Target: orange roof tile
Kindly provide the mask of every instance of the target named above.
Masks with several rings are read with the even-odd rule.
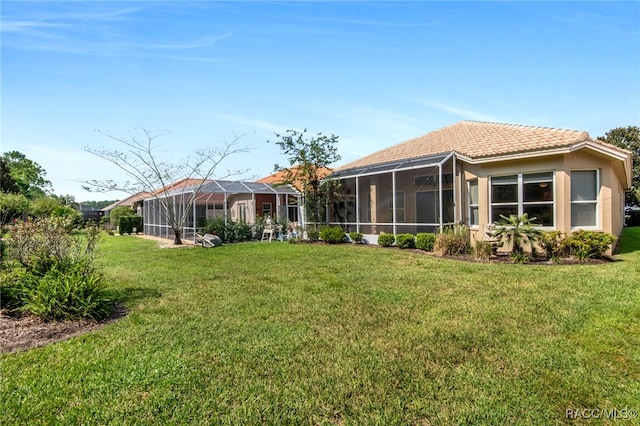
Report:
[[[262,178],[255,182],[261,183],[274,184],[281,184],[285,182],[287,178],[287,174],[286,170],[283,170]],[[294,166],[290,168],[294,180],[293,185],[296,189],[300,191],[302,187],[300,180],[301,179],[297,179],[297,171],[300,166]],[[319,176],[321,179],[329,175],[332,170],[327,168],[321,168],[318,172]]]
[[[530,152],[570,146],[580,142],[587,141],[617,149],[612,145],[591,138],[587,132],[530,126],[474,121],[462,121],[395,145],[379,151],[339,167],[337,171],[402,160],[452,152],[474,159],[486,158]]]

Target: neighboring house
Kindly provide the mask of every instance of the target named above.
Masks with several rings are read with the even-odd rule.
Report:
[[[624,225],[624,195],[631,187],[632,156],[630,152],[590,137],[587,132],[517,125],[470,121],[463,121],[382,150],[337,168],[328,178],[341,180],[341,193],[331,201],[328,211],[329,222],[349,230],[363,232],[373,242],[381,232],[397,234],[402,233],[435,232],[445,226],[460,223],[469,224],[474,238],[483,239],[490,225],[504,216],[527,213],[545,230],[571,231],[577,229],[601,231],[619,235]]]
[[[102,211],[105,216],[109,216],[110,213],[115,207],[124,206],[130,207],[137,215],[142,215],[142,200],[150,195],[148,192],[141,192],[136,194],[135,194],[114,203],[108,206],[103,208]]]
[[[260,218],[265,216],[286,215],[298,217],[298,207],[297,200],[299,193],[293,188],[287,185],[277,186],[259,182],[216,180],[207,180],[198,188],[202,180],[192,180],[188,182],[180,181],[144,199],[143,212],[144,234],[168,238],[173,238],[173,233],[166,219],[166,214],[158,198],[167,199],[177,211],[189,211],[183,233],[184,238],[195,238],[197,227],[203,220],[219,218],[229,221],[253,224]],[[189,200],[196,190],[196,196],[190,204]]]
[[[304,215],[304,209],[297,206],[304,206],[304,184],[303,180],[299,175],[299,170],[300,166],[294,166],[289,169],[290,173],[285,170],[276,172],[256,181],[259,183],[264,183],[272,185],[276,187],[284,185],[289,180],[291,180],[291,186],[295,188],[299,194],[287,196],[287,202],[289,206],[287,214],[287,217],[290,222],[298,223],[306,222]],[[318,169],[318,176],[322,179],[331,174],[331,169],[322,167]]]
[[[91,206],[86,206],[79,202],[78,210],[82,216],[84,222],[91,221],[97,223],[99,223],[104,214],[104,211]]]

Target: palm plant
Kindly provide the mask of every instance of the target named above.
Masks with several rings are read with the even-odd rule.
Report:
[[[535,228],[534,222],[537,218],[535,217],[529,218],[526,212],[522,216],[514,215],[507,217],[500,214],[501,220],[494,225],[493,235],[503,244],[511,245],[511,255],[515,258],[522,258],[525,251],[525,246],[529,245],[533,254],[535,250],[533,244],[541,238],[544,234],[542,230]]]

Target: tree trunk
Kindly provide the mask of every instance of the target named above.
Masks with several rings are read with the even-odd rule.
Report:
[[[182,245],[181,232],[180,230],[175,230],[174,228],[174,245]]]

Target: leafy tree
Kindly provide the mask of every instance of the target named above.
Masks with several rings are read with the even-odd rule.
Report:
[[[331,185],[322,181],[326,174],[329,165],[342,159],[337,151],[338,136],[332,134],[328,136],[319,133],[312,137],[307,137],[307,128],[302,131],[288,130],[283,134],[274,133],[279,140],[275,142],[287,157],[290,167],[282,167],[275,165],[275,171],[283,171],[285,175],[282,183],[295,186],[303,193],[306,217],[309,222],[319,223],[325,220],[324,213],[326,202],[332,190]]]
[[[45,178],[46,172],[39,164],[29,159],[23,154],[17,151],[11,151],[3,154],[3,159],[4,163],[16,185],[18,192],[31,199],[44,196],[51,191],[51,182]]]
[[[155,134],[146,129],[142,129],[143,137],[119,138],[107,133],[103,133],[108,138],[124,146],[125,152],[103,148],[97,149],[85,147],[85,151],[93,154],[115,165],[125,173],[130,180],[122,182],[110,180],[88,180],[83,187],[85,190],[102,192],[113,191],[121,191],[134,195],[145,191],[157,201],[167,219],[167,223],[174,233],[174,244],[178,245],[182,244],[182,233],[191,208],[180,208],[181,205],[191,206],[202,186],[211,178],[222,161],[234,154],[247,151],[248,147],[241,147],[237,144],[242,136],[236,136],[230,141],[226,141],[219,147],[203,149],[184,159],[175,161],[163,161],[155,144],[156,139],[166,133]],[[188,187],[184,186],[179,187],[172,184],[182,181],[193,180],[194,184]],[[241,171],[229,171],[225,177],[241,173]],[[170,199],[166,197],[166,191],[171,191],[175,196]],[[178,205],[173,203],[174,198],[179,201]]]
[[[12,176],[8,166],[5,161],[3,157],[0,157],[0,191],[6,193],[12,193],[14,194],[19,193],[19,189],[15,181]]]
[[[627,205],[640,205],[640,127],[636,126],[629,126],[615,128],[605,133],[605,136],[599,136],[598,139],[603,141],[628,150],[632,152],[633,162],[632,180],[633,190],[627,193],[625,201]]]

